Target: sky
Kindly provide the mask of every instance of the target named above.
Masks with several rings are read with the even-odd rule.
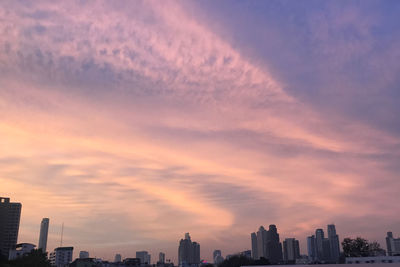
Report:
[[[18,242],[38,243],[40,222],[43,217],[50,217],[48,250],[59,246],[62,222],[64,226],[63,245],[74,246],[75,257],[82,250],[90,251],[90,255],[111,260],[117,252],[123,257],[134,257],[137,250],[148,250],[156,261],[160,250],[176,263],[179,240],[188,232],[201,246],[201,258],[211,261],[213,249],[221,249],[223,256],[251,248],[250,235],[261,225],[277,224],[281,239],[294,237],[300,240],[301,254],[306,254],[306,236],[334,222],[340,238],[361,236],[371,241],[376,240],[385,248],[384,238],[388,230],[400,237],[400,118],[400,36],[400,1],[310,1],[85,1],[6,1],[0,3],[0,195],[23,204]]]

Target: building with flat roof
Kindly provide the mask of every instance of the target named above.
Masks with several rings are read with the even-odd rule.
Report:
[[[4,257],[8,258],[10,250],[15,250],[18,238],[18,234],[20,222],[21,209],[22,207],[21,203],[16,203],[10,202],[10,198],[0,197],[0,252]]]
[[[49,230],[49,218],[43,218],[41,223],[40,230],[39,240],[38,249],[42,249],[43,252],[46,252],[47,250],[48,228]]]
[[[59,248],[55,248],[53,252],[50,253],[50,262],[52,266],[59,267],[68,267],[69,265],[72,261],[73,251],[73,247],[57,247]]]

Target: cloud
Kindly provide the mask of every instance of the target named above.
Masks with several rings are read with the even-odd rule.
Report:
[[[388,219],[381,222],[388,225],[396,206],[396,176],[399,140],[397,135],[338,113],[322,111],[295,95],[289,88],[292,82],[244,54],[241,50],[223,38],[207,23],[191,15],[188,6],[172,2],[79,2],[57,3],[45,2],[6,2],[0,9],[0,146],[2,150],[0,158],[0,193],[24,204],[20,240],[35,242],[37,225],[41,217],[50,217],[52,221],[51,247],[58,246],[59,225],[66,223],[66,242],[112,259],[110,248],[123,252],[128,257],[133,250],[148,249],[155,255],[159,246],[175,258],[177,243],[183,233],[189,231],[209,253],[217,245],[230,252],[248,248],[249,234],[261,224],[276,223],[282,233],[302,239],[317,227],[335,220],[341,224],[342,233],[349,233],[353,228],[345,226],[348,221],[358,221],[378,213]],[[317,15],[320,22],[313,31],[315,53],[322,52],[329,58],[341,53],[329,47],[331,37],[327,32],[336,31],[339,37],[360,15],[356,9],[351,9],[333,26]],[[339,50],[353,49],[350,54],[364,59],[370,44],[357,43],[350,49],[347,41],[337,40]],[[364,26],[357,24],[350,33],[361,32],[363,38],[372,38],[364,27],[371,27],[368,19]],[[344,56],[337,59],[339,66],[355,60]],[[357,50],[357,44],[366,45],[365,49]],[[327,21],[337,18],[334,11]]]

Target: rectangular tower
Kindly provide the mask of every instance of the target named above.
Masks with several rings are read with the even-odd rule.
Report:
[[[0,197],[0,254],[8,258],[10,249],[15,249],[17,243],[20,220],[21,210],[22,206],[21,203],[12,203],[9,198]]]
[[[42,249],[42,252],[46,252],[47,246],[48,233],[49,223],[49,218],[43,218],[41,224],[40,230],[39,241],[38,249]]]

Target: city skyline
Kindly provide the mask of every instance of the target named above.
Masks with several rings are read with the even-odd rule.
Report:
[[[399,50],[400,42],[400,2],[396,0],[328,1],[210,1],[64,1],[57,4],[49,0],[27,1],[4,0],[0,6],[0,195],[23,204],[17,242],[38,243],[40,221],[44,218],[50,219],[47,243],[48,253],[60,246],[61,227],[64,222],[63,246],[74,246],[74,257],[81,251],[89,251],[91,256],[113,259],[116,253],[134,258],[136,251],[148,251],[154,261],[162,251],[167,258],[177,262],[177,243],[187,231],[201,246],[201,254],[211,263],[214,250],[220,250],[226,255],[251,249],[250,234],[262,226],[278,226],[281,242],[290,237],[300,241],[300,251],[307,251],[306,238],[322,228],[335,223],[340,238],[361,236],[384,245],[388,230],[398,237],[400,232],[399,180],[400,136]]]

